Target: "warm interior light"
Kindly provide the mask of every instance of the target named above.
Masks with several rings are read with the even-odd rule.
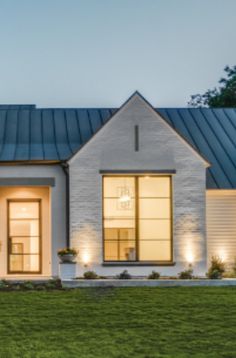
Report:
[[[122,195],[119,199],[120,202],[125,203],[131,200],[131,197],[128,195]]]

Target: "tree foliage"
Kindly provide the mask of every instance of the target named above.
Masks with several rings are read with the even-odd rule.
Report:
[[[236,107],[236,66],[231,67],[227,66],[224,69],[226,77],[219,80],[219,84],[218,88],[211,89],[207,90],[204,94],[196,94],[191,96],[191,100],[187,103],[191,106],[196,107],[211,107],[215,108],[220,107]]]

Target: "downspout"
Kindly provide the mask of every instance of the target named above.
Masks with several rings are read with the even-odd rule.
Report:
[[[61,162],[61,166],[65,174],[66,184],[66,246],[69,247],[70,247],[70,184],[69,169],[69,165],[66,161],[62,161],[64,162]]]

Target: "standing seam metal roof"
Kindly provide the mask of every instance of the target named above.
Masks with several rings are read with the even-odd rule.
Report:
[[[43,109],[37,108],[33,105],[0,105],[0,162],[35,161],[62,161],[67,160],[75,153],[110,119],[117,109],[113,108],[47,108]],[[160,108],[155,110],[201,154],[212,164],[207,170],[207,189],[236,189],[236,108],[219,109],[199,108]]]

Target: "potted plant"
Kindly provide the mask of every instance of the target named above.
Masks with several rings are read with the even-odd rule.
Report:
[[[75,249],[71,248],[66,248],[58,250],[57,254],[61,261],[61,263],[70,263],[74,262],[78,252]]]

